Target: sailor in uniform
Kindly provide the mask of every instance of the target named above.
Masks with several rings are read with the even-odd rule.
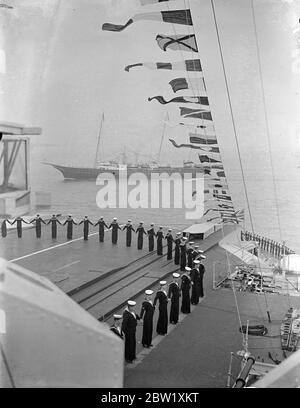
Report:
[[[163,255],[163,237],[164,239],[163,232],[163,227],[161,226],[160,225],[159,230],[156,235],[157,239],[157,255]]]
[[[127,303],[127,307],[123,313],[122,330],[125,336],[125,358],[126,362],[131,363],[136,359],[136,331],[137,321],[139,320],[139,316],[135,313],[134,308],[137,302],[130,300]]]
[[[104,242],[104,235],[105,229],[104,230],[105,226],[107,229],[109,228],[105,222],[103,218],[104,217],[100,217],[100,219],[93,225],[95,226],[99,225],[99,242]]]
[[[37,238],[41,238],[41,225],[42,223],[46,225],[46,222],[41,218],[39,214],[37,214],[37,215],[34,219],[29,222],[32,224],[36,223],[35,224],[36,236]]]
[[[151,290],[146,290],[145,293],[146,297],[142,304],[141,312],[140,315],[140,319],[143,319],[143,326],[142,343],[143,347],[147,348],[152,347],[152,343],[153,323],[153,317],[155,308],[154,307],[152,301],[152,297],[153,291]]]
[[[79,222],[79,225],[84,224],[83,231],[84,240],[88,240],[89,230],[89,225],[93,225],[93,223],[89,220],[88,216],[85,216],[83,220]]]
[[[186,251],[187,255],[187,263],[188,267],[192,268],[193,266],[193,248],[194,242],[191,241],[190,240],[189,245]]]
[[[200,273],[199,268],[200,260],[196,259],[193,263],[194,264],[192,269],[191,269],[190,274],[192,285],[191,305],[195,305],[199,303],[199,299],[200,293],[199,294],[200,286]]]
[[[185,271],[186,263],[186,245],[187,237],[182,237],[180,245],[180,269],[181,271]]]
[[[13,225],[16,223],[17,223],[17,234],[18,238],[21,238],[22,236],[22,223],[29,224],[29,222],[25,221],[22,217],[18,216],[19,217],[16,217],[14,221],[10,224]]]
[[[193,257],[193,262],[195,259],[199,259],[200,255],[204,253],[204,251],[199,249],[200,247],[197,245],[194,246]]]
[[[137,249],[140,250],[143,248],[143,237],[144,233],[146,236],[147,234],[143,226],[143,222],[140,222],[140,223],[137,229],[136,230],[137,235],[138,233],[137,245]]]
[[[124,334],[121,328],[121,323],[122,315],[115,314],[113,315],[114,321],[114,322],[112,326],[111,325],[110,330],[122,339],[124,339]]]
[[[204,296],[203,281],[203,277],[205,272],[205,268],[203,264],[200,262],[205,259],[206,259],[206,256],[202,255],[200,255],[199,262],[200,260],[199,269],[199,274],[200,272],[199,281],[199,297],[203,298]]]
[[[48,226],[51,222],[51,231],[52,239],[56,239],[57,237],[57,224],[58,222],[61,226],[62,225],[60,221],[58,219],[54,213],[47,223]]]
[[[156,234],[154,230],[154,225],[152,222],[150,225],[151,228],[147,231],[148,237],[149,248],[149,252],[152,252],[154,249],[154,236],[156,236]]]
[[[3,220],[1,224],[1,234],[4,239],[7,235],[7,227],[6,223],[10,224],[11,226],[11,223],[7,218]]]
[[[168,229],[168,233],[166,234],[165,238],[167,241],[167,260],[171,260],[172,259],[173,243],[174,240],[172,234],[172,229]]]
[[[181,285],[182,299],[181,312],[185,314],[187,314],[191,312],[190,302],[190,289],[192,285],[191,280],[189,275],[191,271],[191,268],[187,267],[185,267],[185,272],[181,277]]]
[[[117,244],[118,238],[118,230],[122,230],[121,229],[117,221],[117,218],[113,218],[113,220],[109,227],[109,229],[112,229],[112,244]]]
[[[168,293],[168,297],[171,301],[170,315],[170,319],[169,320],[171,324],[177,324],[179,317],[179,299],[181,295],[179,286],[178,279],[181,275],[178,273],[173,273],[173,281],[170,283]]]
[[[69,213],[68,217],[63,224],[63,226],[67,224],[67,239],[70,240],[72,239],[73,235],[73,224],[76,225],[78,225],[77,224],[72,217],[71,213],[70,215]]]
[[[166,291],[166,281],[160,281],[160,288],[157,292],[154,301],[154,308],[156,305],[157,301],[159,301],[159,315],[157,323],[157,329],[156,327],[157,334],[162,335],[163,335],[167,334],[168,324],[168,311],[167,309],[168,299]]]
[[[181,237],[180,239],[181,232],[177,232],[176,237],[175,241],[174,239],[175,246],[174,261],[175,265],[179,265],[180,263],[180,249]]]
[[[130,247],[131,245],[132,235],[132,231],[135,232],[135,231],[131,223],[131,220],[128,220],[127,224],[124,226],[122,230],[124,231],[126,228],[126,247]]]

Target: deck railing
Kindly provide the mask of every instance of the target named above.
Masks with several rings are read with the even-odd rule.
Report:
[[[279,259],[283,256],[295,253],[294,251],[289,248],[284,244],[259,235],[248,231],[241,231],[241,240],[244,241],[252,241],[256,242],[259,248],[263,251],[267,253],[268,253],[274,257]]]

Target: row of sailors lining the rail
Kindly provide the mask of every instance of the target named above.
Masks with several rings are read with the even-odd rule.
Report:
[[[255,241],[261,249],[262,250],[267,252],[275,257],[279,258],[285,255],[287,255],[295,253],[294,251],[289,248],[285,245],[264,237],[262,237],[257,234],[256,234],[246,231],[245,232],[241,231],[241,240],[244,241]]]
[[[79,225],[83,224],[83,239],[88,241],[89,229],[89,225],[95,226],[99,226],[99,241],[104,243],[105,228],[112,230],[112,243],[117,245],[118,239],[118,230],[126,231],[126,246],[130,248],[132,240],[132,232],[137,233],[137,249],[142,251],[144,242],[144,235],[148,237],[148,244],[149,252],[153,252],[156,238],[156,247],[157,255],[163,255],[163,238],[167,243],[167,259],[172,261],[173,255],[173,244],[175,245],[174,258],[175,265],[180,265],[180,270],[184,272],[186,264],[190,269],[193,265],[193,260],[200,258],[203,251],[199,250],[199,246],[192,246],[193,242],[189,242],[187,247],[187,242],[188,238],[184,236],[184,233],[178,232],[174,239],[170,228],[165,236],[161,225],[156,233],[152,222],[147,232],[144,227],[144,223],[141,221],[136,229],[133,228],[131,220],[128,220],[127,224],[121,227],[115,217],[108,227],[102,216],[95,224],[86,216],[80,222],[76,222],[71,214],[62,224],[55,214],[47,222],[41,218],[38,213],[35,218],[28,222],[21,217],[17,217],[13,222],[6,219],[2,222],[2,237],[7,237],[7,231],[6,222],[12,225],[17,224],[17,237],[22,238],[22,223],[29,224],[35,224],[36,237],[41,239],[41,234],[42,224],[51,225],[52,238],[56,240],[57,234],[57,224],[67,227],[67,240],[73,239],[73,225]]]
[[[154,301],[152,300],[153,290],[145,290],[145,299],[142,304],[140,314],[135,312],[136,302],[132,300],[127,301],[127,306],[122,315],[114,315],[114,322],[110,329],[116,334],[123,339],[125,338],[125,358],[126,362],[131,363],[136,359],[136,328],[139,320],[143,320],[142,346],[146,348],[152,347],[153,325],[153,319],[157,302],[159,312],[156,329],[158,335],[166,335],[168,331],[168,323],[176,325],[179,319],[179,309],[183,314],[187,314],[191,312],[191,304],[196,306],[204,295],[203,286],[203,276],[205,272],[205,268],[200,260],[195,260],[193,264],[193,268],[185,267],[185,274],[173,273],[173,281],[167,286],[167,281],[160,281],[160,287],[155,296]],[[168,303],[170,303],[169,319],[168,316]],[[180,309],[180,297],[182,300]],[[178,281],[181,277],[181,283]]]

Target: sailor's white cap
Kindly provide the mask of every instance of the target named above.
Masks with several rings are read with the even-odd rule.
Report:
[[[186,237],[182,237],[183,240],[187,240],[189,238]]]
[[[115,320],[119,320],[122,319],[122,315],[116,314],[113,315],[113,316]]]
[[[191,272],[191,268],[189,267],[185,267],[185,270],[189,272],[190,270]]]
[[[173,231],[171,230],[173,229],[168,229],[169,232]]]
[[[117,220],[116,216],[115,218],[114,216],[113,220]]]
[[[103,219],[103,216],[101,216],[100,219]]]
[[[193,263],[198,264],[200,263],[200,260],[196,259],[193,261]]]
[[[202,254],[205,252],[203,250],[197,250],[197,253],[198,251],[201,255]]]
[[[149,289],[147,290],[145,290],[145,294],[148,295],[152,295],[153,293],[153,291]]]
[[[172,277],[179,278],[180,276],[180,274],[175,272],[176,273],[171,274],[174,276]]]
[[[163,226],[158,227],[161,229],[163,229]]]
[[[163,280],[159,282],[161,286],[162,285],[163,286],[164,284],[165,286],[167,282]]]
[[[177,232],[176,235],[181,235],[181,232]]]
[[[201,260],[202,259],[206,259],[206,256],[202,255],[200,255]]]
[[[129,220],[128,218],[128,222],[131,222],[130,218]]]
[[[128,300],[127,304],[130,306],[135,306],[136,304],[136,302],[131,300]]]
[[[194,245],[194,242],[192,241],[189,242],[190,245]]]
[[[143,224],[145,222],[141,221],[140,220],[140,224]]]
[[[154,223],[151,223],[150,226],[154,226]]]
[[[68,217],[71,217],[72,215],[73,214],[68,214]]]
[[[195,250],[196,249],[200,247],[197,245],[194,246]]]

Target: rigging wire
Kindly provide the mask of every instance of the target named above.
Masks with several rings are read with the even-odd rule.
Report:
[[[240,310],[239,307],[235,289],[233,281],[231,280],[232,289],[233,291],[236,309],[240,328],[242,327],[242,323]],[[229,275],[231,270],[231,265],[228,252],[226,251],[225,250],[227,261],[227,275]],[[246,343],[246,337],[241,329],[242,344],[245,349]],[[220,225],[221,227],[223,239],[225,238],[225,236],[224,227],[225,227],[223,222],[222,221]],[[195,40],[197,45],[197,49],[199,50],[198,45],[196,39],[196,34],[194,29],[194,25],[191,28],[195,37]],[[217,156],[220,160],[222,164],[222,159],[220,151]],[[211,178],[211,174],[207,177],[206,178],[204,174],[204,180],[208,180]],[[228,181],[226,176],[225,175],[224,179],[227,186],[228,186]],[[218,205],[218,209],[219,217],[221,214],[221,209]],[[206,131],[203,133],[205,134],[206,142],[206,146],[208,146],[207,142],[207,138]],[[211,164],[211,158],[209,155],[209,164]],[[215,197],[214,201],[218,202],[219,200]],[[203,77],[203,81],[206,89],[206,87],[205,81]],[[203,117],[202,116],[202,126],[204,123]],[[185,0],[184,0],[185,6],[186,10],[187,9]],[[188,0],[189,8],[190,10],[190,5],[189,0]],[[202,70],[202,74],[203,72],[203,68],[201,64]],[[215,130],[215,126],[214,129],[214,133],[216,133]],[[211,112],[211,108],[209,104],[209,106]],[[200,92],[197,94],[200,95]]]
[[[0,342],[0,349],[2,357],[2,359],[6,368],[7,373],[11,383],[12,387],[12,388],[16,388],[16,385],[7,359],[1,341]]]
[[[258,64],[260,80],[262,98],[264,115],[264,119],[266,128],[266,132],[270,162],[272,178],[273,187],[274,191],[275,204],[277,220],[278,224],[280,241],[284,242],[283,241],[282,231],[280,218],[279,214],[278,197],[277,186],[276,188],[274,166],[272,152],[272,148],[270,134],[270,129],[267,111],[266,104],[265,90],[263,78],[262,69],[261,59],[259,46],[257,28],[254,5],[254,1],[250,0],[252,15],[253,24],[255,37],[256,49]],[[288,299],[289,307],[291,307],[291,303],[290,294],[287,285],[288,295]]]
[[[238,156],[242,177],[246,201],[249,215],[252,231],[254,234],[254,227],[252,215],[250,207],[250,203],[248,193],[242,161],[241,156],[240,149],[234,117],[232,104],[229,90],[229,86],[227,76],[223,54],[222,46],[221,44],[218,26],[214,4],[214,0],[211,0],[211,3],[216,31],[222,65],[224,76],[226,89],[232,122],[234,134],[235,141],[237,149]],[[270,313],[267,299],[265,292],[264,294],[265,301],[267,312],[269,322],[270,320]],[[259,269],[262,278],[262,273],[260,265],[259,259],[258,257]]]

